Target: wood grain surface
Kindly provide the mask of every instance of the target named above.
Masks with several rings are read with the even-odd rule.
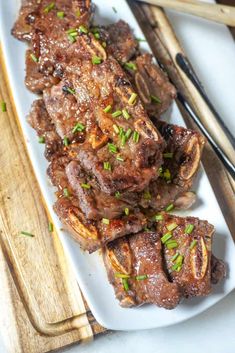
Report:
[[[105,332],[105,329],[98,325],[88,308],[66,259],[57,234],[48,232],[49,217],[30,163],[18,122],[13,100],[9,88],[3,62],[1,57],[0,66],[0,101],[7,102],[7,113],[0,112],[0,127],[1,131],[0,148],[0,201],[1,205],[0,213],[0,330],[9,353],[38,353],[49,352],[85,340],[91,340],[94,335]],[[210,148],[207,146],[203,158],[203,162],[224,215],[232,233],[235,238],[235,199],[231,183],[222,165]],[[170,54],[170,49],[167,45],[167,31],[158,31],[149,24],[148,16],[152,15],[149,7],[139,7],[133,6],[133,0],[131,5],[147,37],[151,42],[152,49],[157,57],[168,62],[168,74],[173,77],[179,86],[194,105],[195,109],[199,109],[184,79],[179,73]],[[23,237],[18,234],[23,230],[33,233],[34,237]],[[169,31],[171,31],[171,26],[166,20],[165,13],[161,12],[162,20],[166,21]],[[193,126],[186,114],[184,114],[188,126]],[[231,5],[235,1],[219,1]],[[180,45],[178,42],[170,43]]]

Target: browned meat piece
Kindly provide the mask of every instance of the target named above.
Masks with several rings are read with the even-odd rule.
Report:
[[[129,70],[132,75],[134,75],[134,81],[141,99],[143,103],[145,108],[150,115],[158,117],[167,110],[172,103],[176,96],[176,90],[174,86],[170,83],[168,78],[164,72],[155,64],[152,61],[152,56],[149,54],[144,54],[137,57],[135,62],[136,66],[136,71]]]
[[[32,28],[31,24],[35,21],[35,14],[39,6],[37,0],[22,0],[21,8],[17,19],[12,30],[12,33],[17,39],[22,40],[30,41],[31,40],[32,32]]]
[[[167,309],[173,309],[179,303],[180,295],[177,284],[169,282],[163,268],[162,251],[161,241],[158,234],[151,232],[146,233],[141,233],[120,239],[108,244],[104,252],[104,259],[110,283],[114,286],[116,296],[119,301],[121,306],[126,307],[141,305],[145,303],[152,303]]]
[[[164,243],[164,257],[169,277],[172,281],[178,285],[184,297],[199,296],[203,296],[208,295],[211,291],[211,254],[212,238],[214,231],[214,227],[206,221],[202,221],[197,218],[191,217],[182,218],[164,213],[157,215],[156,231],[161,238],[162,243]]]
[[[32,105],[30,113],[28,117],[28,121],[31,126],[35,129],[39,137],[42,138],[42,143],[44,138],[45,141],[45,155],[47,159],[51,159],[54,154],[62,148],[62,144],[60,138],[56,132],[53,124],[50,119],[44,103],[42,99],[34,101]]]
[[[211,259],[211,280],[212,284],[217,284],[221,281],[226,277],[226,267],[225,263],[222,260],[218,259],[212,254]]]
[[[132,214],[113,219],[109,219],[103,218],[102,220],[96,221],[87,220],[81,211],[81,207],[79,201],[76,197],[66,175],[65,170],[66,166],[71,162],[69,158],[66,154],[61,156],[55,155],[51,162],[48,169],[48,174],[52,182],[58,189],[57,195],[58,199],[55,204],[54,208],[61,221],[65,226],[74,238],[81,246],[85,250],[92,252],[102,247],[107,243],[119,237],[121,237],[131,233],[138,233],[147,223],[147,221],[143,215],[136,209]]]

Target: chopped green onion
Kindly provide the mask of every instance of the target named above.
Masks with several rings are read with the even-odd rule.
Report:
[[[139,275],[134,278],[139,281],[140,280],[144,280],[148,278],[148,275],[144,274],[146,275]]]
[[[130,115],[126,109],[123,109],[122,112],[124,118],[128,120],[131,116]]]
[[[76,93],[75,89],[65,86],[62,88],[62,90],[71,94],[75,94]]]
[[[76,41],[75,37],[69,34],[68,37],[69,41],[72,43],[76,42]]]
[[[115,124],[114,123],[113,128],[116,134],[119,134],[119,127]]]
[[[146,42],[146,39],[138,38],[135,39],[139,42]]]
[[[104,48],[108,47],[107,46],[106,42],[102,42],[103,49]]]
[[[86,33],[88,33],[88,29],[83,25],[81,25],[80,27],[79,25],[79,31],[82,33],[88,34]]]
[[[26,236],[30,237],[34,237],[35,236],[31,233],[25,231],[21,231],[20,234]]]
[[[109,143],[108,144],[108,148],[110,153],[117,153],[117,146],[113,145],[115,144]]]
[[[80,17],[81,15],[80,9],[77,9],[76,13],[75,13],[77,17]]]
[[[82,182],[81,187],[85,189],[90,189],[91,187],[89,184],[83,183]]]
[[[182,255],[181,255],[177,256],[177,257],[175,261],[176,262],[172,267],[171,269],[174,271],[175,271],[179,272],[182,268],[182,266],[184,258]]]
[[[108,113],[112,110],[112,106],[110,105],[106,106],[106,107],[103,111],[103,112]]]
[[[6,112],[7,111],[6,102],[2,101],[1,104],[1,108],[2,112]]]
[[[195,239],[191,242],[190,246],[190,250],[192,250],[197,244],[198,243],[196,239]]]
[[[44,8],[44,12],[47,13],[49,13],[53,8],[54,10],[55,4],[53,1],[52,3],[51,3],[47,6]]]
[[[64,188],[63,191],[63,193],[65,197],[69,197],[70,196],[70,192],[69,192],[68,188]]]
[[[128,291],[129,289],[128,279],[124,278],[122,278],[122,283],[125,291]]]
[[[121,139],[124,134],[124,131],[122,127],[120,127],[119,130],[119,136]]]
[[[170,249],[177,248],[179,245],[177,241],[173,239],[171,239],[167,241],[166,244],[167,248]]]
[[[38,142],[42,144],[46,143],[45,142],[45,137],[43,136],[41,136],[38,138]]]
[[[117,11],[115,7],[113,5],[112,10],[115,12],[113,13],[117,13]]]
[[[138,70],[137,69],[137,68],[136,64],[132,62],[127,62],[129,63],[125,63],[124,66],[125,68],[130,69],[134,71]]]
[[[170,181],[171,179],[171,173],[169,169],[166,169],[163,173],[163,177],[166,181]]]
[[[179,254],[177,251],[175,254],[171,259],[172,263],[173,262],[178,258]]]
[[[108,162],[104,162],[103,165],[104,170],[112,171],[111,170],[111,164]]]
[[[77,29],[75,28],[71,28],[68,30],[66,30],[66,33],[69,34],[75,34],[75,32],[77,36],[78,34]]]
[[[53,232],[53,223],[49,222],[48,227],[49,232]]]
[[[128,216],[129,214],[129,208],[125,208],[124,211],[125,215]]]
[[[125,279],[130,278],[130,275],[126,274],[124,274],[116,272],[115,275],[115,277],[120,278],[127,278]]]
[[[39,59],[32,53],[31,52],[30,56],[32,60],[36,63],[38,63]]]
[[[118,190],[116,193],[115,191],[115,196],[118,200],[120,198],[121,194]]]
[[[160,221],[164,219],[164,218],[162,214],[157,214],[156,216],[155,214],[155,219],[156,221]]]
[[[191,234],[194,228],[194,225],[192,224],[188,224],[185,229],[185,233],[187,234]]]
[[[153,95],[149,96],[151,97],[152,102],[159,104],[161,104],[161,99],[158,97]]]
[[[173,157],[173,153],[169,152],[168,153],[164,153],[163,156],[164,158],[168,159],[172,159]]]
[[[128,104],[133,105],[134,105],[136,101],[137,95],[136,93],[132,93],[128,101]]]
[[[163,177],[163,169],[161,166],[158,170],[159,176],[162,177]]]
[[[151,200],[152,197],[150,192],[149,191],[145,191],[143,195],[144,199],[147,200]]]
[[[68,137],[65,136],[63,140],[64,147],[65,145],[66,147],[69,146],[69,141]]]
[[[136,131],[134,131],[133,136],[134,137],[132,137],[134,142],[137,143],[138,143],[139,139],[139,133]]]
[[[121,145],[124,146],[126,142],[126,138],[125,134],[121,136]]]
[[[168,232],[164,234],[161,238],[162,243],[165,244],[171,237],[172,239],[172,234],[169,232]]]
[[[113,113],[112,112],[112,117],[115,118],[120,116],[121,114],[122,116],[122,111],[118,110],[116,111]]]
[[[132,130],[130,128],[126,131],[125,136],[126,140],[128,140],[132,133]]]
[[[166,212],[168,212],[174,209],[174,205],[173,204],[169,204],[165,209]]]
[[[65,14],[63,11],[58,11],[57,13],[57,17],[61,19],[63,19]]]
[[[96,65],[101,63],[102,61],[103,60],[99,57],[95,55],[95,56],[92,57],[92,64]]]
[[[103,224],[108,225],[109,225],[110,222],[109,219],[105,218],[103,218],[102,221]]]
[[[176,223],[172,223],[166,226],[166,227],[168,231],[171,231],[178,227],[178,224]]]
[[[97,33],[94,33],[94,37],[97,39],[100,39],[100,35],[97,31]]]
[[[77,132],[81,132],[85,130],[85,126],[81,123],[77,122],[72,131],[73,133]]]
[[[121,162],[124,162],[124,160],[121,156],[117,156],[116,159],[117,160]]]

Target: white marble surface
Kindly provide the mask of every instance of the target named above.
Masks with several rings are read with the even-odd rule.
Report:
[[[133,350],[137,353],[141,352],[154,353],[162,353],[183,352],[197,353],[201,351],[204,353],[210,352],[217,353],[235,353],[235,291],[225,299],[207,311],[193,319],[185,322],[176,326],[160,329],[131,332],[117,332],[97,338],[94,342],[87,345],[78,345],[65,352],[72,353],[107,353],[128,353]],[[233,132],[235,132],[235,119],[232,119],[235,109],[235,91],[234,87],[235,77],[235,49],[234,42],[229,32],[224,26],[215,24],[189,16],[176,14],[169,11],[168,13],[187,53],[197,72],[216,107]],[[0,338],[0,353],[6,353],[1,336]]]

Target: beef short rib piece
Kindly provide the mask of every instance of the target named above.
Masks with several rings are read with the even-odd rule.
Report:
[[[190,217],[183,218],[172,215],[162,213],[158,215],[158,221],[156,223],[156,231],[159,235],[163,243],[164,258],[169,278],[178,285],[184,297],[201,296],[208,295],[211,291],[211,256],[212,238],[214,231],[214,227],[206,221],[199,220],[198,218]],[[159,217],[161,215],[162,221]]]
[[[114,286],[116,296],[119,301],[121,306],[126,307],[141,305],[147,303],[152,303],[158,306],[168,309],[173,309],[180,302],[180,293],[177,284],[169,282],[163,268],[162,249],[161,240],[156,232],[141,233],[120,239],[108,244],[104,251],[104,259],[110,283]]]

